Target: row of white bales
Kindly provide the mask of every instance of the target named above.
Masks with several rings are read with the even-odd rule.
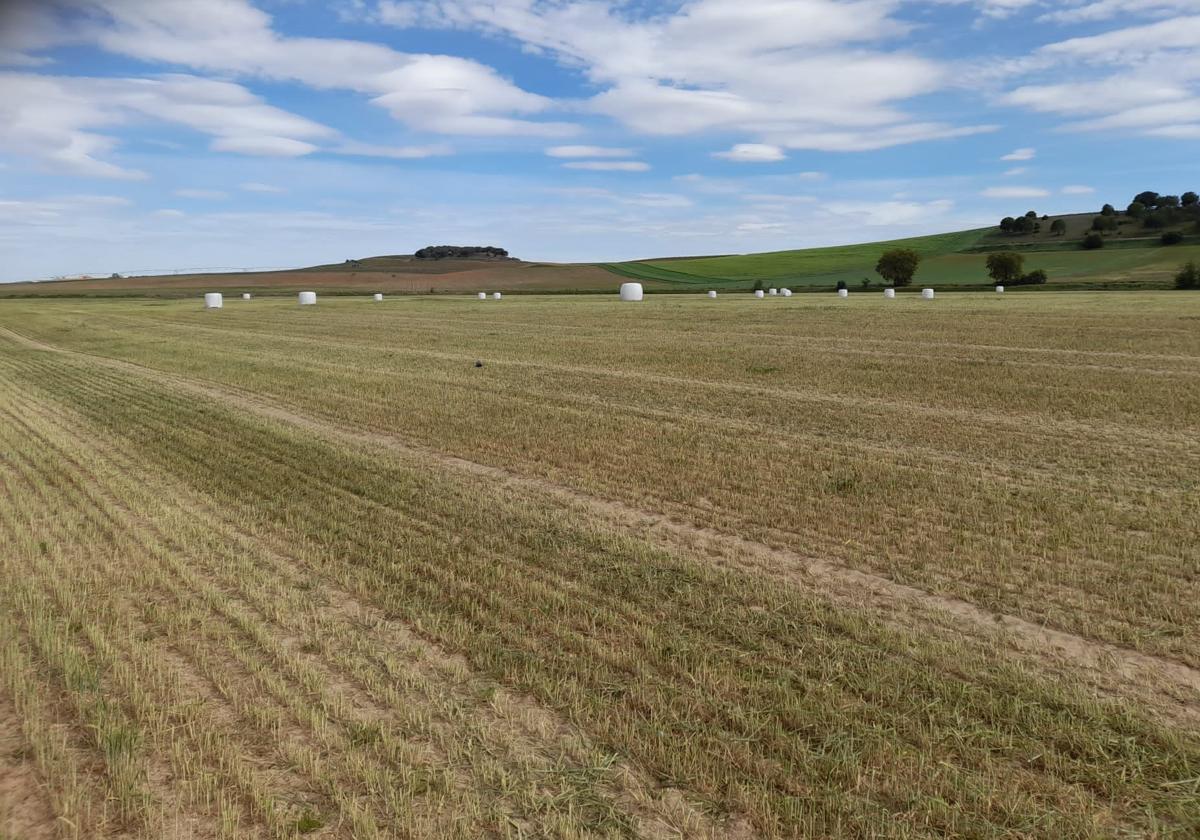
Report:
[[[625,283],[620,286],[619,296],[622,301],[642,301],[645,294],[641,283]],[[757,298],[762,298],[767,295],[790,297],[794,293],[788,288],[770,288],[766,290],[755,290],[753,294]],[[223,293],[210,292],[204,295],[205,308],[214,309],[223,307]],[[301,291],[298,296],[298,304],[303,305],[315,305],[317,301],[316,291]],[[924,288],[921,295],[925,299],[932,299],[936,296],[933,288]],[[895,298],[895,290],[890,287],[882,291],[885,298]],[[848,289],[838,289],[838,296],[846,299],[849,295]],[[384,298],[383,293],[375,293],[372,298],[376,302],[382,302]],[[490,296],[485,292],[477,292],[478,300],[486,300]],[[494,292],[490,297],[495,300],[503,299],[501,292]],[[711,290],[706,294],[710,299],[718,297],[717,291]],[[245,300],[251,300],[251,293],[242,293],[241,298]],[[999,285],[995,287],[997,293],[1004,293],[1004,286]]]

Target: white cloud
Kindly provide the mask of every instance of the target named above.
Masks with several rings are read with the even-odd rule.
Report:
[[[1083,185],[1069,185],[1062,188],[1061,193],[1064,195],[1090,195],[1096,192],[1095,188]]]
[[[1007,170],[1003,173],[1004,176],[1011,177],[1019,176],[1029,172],[1029,167],[1015,167]]]
[[[431,0],[411,2],[381,1],[377,19],[404,27],[416,25],[473,28],[514,37],[529,50],[549,54],[603,89],[586,104],[594,111],[612,117],[636,131],[656,135],[680,135],[706,131],[739,131],[780,149],[862,150],[960,136],[988,129],[915,120],[895,108],[895,103],[944,88],[951,82],[941,65],[907,52],[872,49],[870,45],[907,33],[909,26],[893,16],[899,5],[893,0],[692,0],[661,14],[637,17],[643,5],[572,0]]]
[[[176,218],[183,217],[187,214],[177,209],[167,208],[155,210],[152,215],[164,218]]]
[[[759,232],[788,229],[789,225],[781,222],[745,222],[737,225],[736,230],[740,232]]]
[[[941,199],[929,202],[894,201],[882,202],[829,202],[824,209],[835,215],[853,218],[867,226],[888,226],[910,224],[917,222],[927,221],[931,218],[943,215],[954,208],[954,202],[948,199]]]
[[[97,78],[0,73],[0,149],[40,159],[49,167],[85,176],[132,179],[143,178],[144,174],[101,159],[116,150],[116,140],[96,131],[148,118],[178,124],[212,136],[214,149],[257,154],[295,154],[314,147],[305,140],[335,135],[332,129],[269,105],[239,85],[182,75],[165,76],[157,79]]]
[[[1152,136],[1174,139],[1200,140],[1200,122],[1188,124],[1158,126],[1145,129],[1143,133]]]
[[[1073,38],[1042,47],[1040,52],[1054,57],[1134,64],[1139,64],[1154,56],[1171,49],[1193,49],[1200,38],[1200,15],[1170,19],[1150,24],[1121,28],[1096,35]]]
[[[239,189],[249,192],[264,193],[283,193],[287,191],[283,188],[270,184],[255,182],[244,182],[239,185]]]
[[[1182,16],[1148,24],[1125,26],[1094,35],[1072,38],[1045,45],[1017,66],[1024,73],[1053,74],[1054,82],[1040,80],[1019,86],[1001,97],[1001,103],[1076,120],[1063,125],[1066,130],[1119,132],[1188,139],[1192,133],[1179,127],[1200,122],[1200,15]],[[1198,10],[1196,3],[1148,2],[1140,4],[1125,4],[1118,10],[1125,16]],[[1105,1],[1076,5],[1094,20],[1108,19],[1119,7]]]
[[[1049,190],[1035,187],[991,187],[982,191],[981,195],[986,198],[1001,199],[1042,198],[1050,196]]]
[[[713,157],[722,158],[737,162],[778,162],[786,159],[786,155],[780,147],[767,144],[744,143],[736,144],[727,151],[713,153]]]
[[[106,50],[144,60],[246,77],[298,82],[317,89],[346,89],[365,94],[403,123],[420,130],[451,134],[566,136],[576,128],[566,123],[544,123],[513,117],[541,113],[552,106],[552,100],[523,90],[485,65],[455,56],[401,53],[381,44],[332,38],[287,37],[274,32],[270,17],[244,0],[153,0],[68,0],[89,10],[92,22],[85,36]]]
[[[562,164],[564,168],[581,170],[602,171],[644,172],[650,169],[649,164],[639,161],[573,161]]]
[[[307,142],[291,138],[267,136],[258,136],[254,137],[220,137],[211,142],[210,147],[215,151],[232,152],[249,155],[291,157],[303,156],[316,150],[317,146]]]
[[[332,150],[342,154],[356,156],[389,158],[398,160],[415,159],[452,155],[454,151],[452,147],[444,144],[437,144],[413,146],[388,146],[349,141],[341,144]]]
[[[1008,154],[1001,157],[1001,161],[1026,161],[1034,159],[1036,155],[1036,150],[1032,148],[1019,148]]]
[[[1074,4],[1067,8],[1043,14],[1038,18],[1038,22],[1050,22],[1068,24],[1076,24],[1100,21],[1137,14],[1145,16],[1163,16],[1196,10],[1195,0],[1137,0],[1133,3],[1128,0],[1094,0],[1094,2],[1078,2]]]
[[[229,197],[228,193],[219,190],[198,188],[175,189],[174,194],[180,197],[199,200],[223,200]]]
[[[546,148],[545,154],[552,157],[561,158],[614,158],[629,157],[634,154],[634,149],[624,148],[582,145],[562,145]]]

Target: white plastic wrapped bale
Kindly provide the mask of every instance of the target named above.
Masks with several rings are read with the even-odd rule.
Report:
[[[760,289],[754,291],[754,296],[759,299],[764,298],[764,291]]]
[[[641,283],[625,283],[620,286],[619,296],[621,301],[628,301],[633,302],[642,301],[644,297],[644,291]]]
[[[771,288],[768,290],[768,294],[772,296],[777,296],[779,292],[777,288]]]
[[[842,298],[848,298],[849,293],[847,289],[838,289],[838,296]]]
[[[713,299],[715,299],[718,295],[716,291],[714,290],[710,290],[707,294],[708,298]]]
[[[383,302],[383,294],[379,293],[375,293],[373,296],[373,300],[376,302]]]
[[[780,294],[785,297],[789,297],[792,296],[792,292],[789,288],[784,288],[780,290]]]
[[[1002,285],[997,285],[994,290],[998,293],[1004,293],[1005,289],[1006,288]]]
[[[924,288],[922,291],[922,297],[927,300],[934,299],[935,293],[933,289],[929,288]]]
[[[242,300],[247,301],[251,299],[251,294],[249,293],[243,293],[241,297],[242,297]]]
[[[884,289],[883,294],[885,298],[890,299],[895,298],[895,289],[891,288]]]
[[[298,301],[299,305],[315,305],[317,301],[317,296],[315,292],[311,291],[301,291],[298,296]]]
[[[488,296],[486,292],[479,292],[477,296],[479,300],[485,300],[489,297]]]
[[[492,295],[493,300],[501,300],[502,298],[502,293],[500,292],[494,292]]]
[[[223,295],[220,293],[206,293],[204,296],[204,304],[206,309],[218,309],[223,307]]]

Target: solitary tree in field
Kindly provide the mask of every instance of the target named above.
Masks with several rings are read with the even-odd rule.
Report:
[[[995,284],[1001,285],[1015,281],[1022,276],[1024,258],[1020,254],[1012,252],[999,252],[988,255],[987,264],[988,272]]]
[[[1092,232],[1086,235],[1081,243],[1084,250],[1093,250],[1102,249],[1106,245],[1103,237],[1100,233]]]
[[[920,253],[912,249],[898,248],[886,251],[881,256],[875,268],[876,272],[894,287],[910,286],[921,259]]]
[[[1175,286],[1179,289],[1195,289],[1200,288],[1200,268],[1195,261],[1191,261],[1182,268],[1175,278]]]
[[[1110,204],[1106,204],[1102,206],[1101,215],[1106,216],[1113,216],[1116,212],[1114,207]]]
[[[1059,218],[1053,221],[1050,228],[1050,232],[1054,235],[1061,236],[1065,234],[1067,227],[1064,219]]]
[[[1185,207],[1189,207],[1200,203],[1200,197],[1195,191],[1187,191],[1181,197],[1181,204]]]

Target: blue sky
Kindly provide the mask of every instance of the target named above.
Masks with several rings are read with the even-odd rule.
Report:
[[[891,238],[992,224],[1005,214],[1093,210],[1106,201],[1122,205],[1143,188],[1174,194],[1200,186],[1194,152],[1200,136],[1200,0],[480,0],[0,0],[0,280],[164,270],[298,266],[449,243],[499,245],[526,259],[573,261],[769,250]]]

